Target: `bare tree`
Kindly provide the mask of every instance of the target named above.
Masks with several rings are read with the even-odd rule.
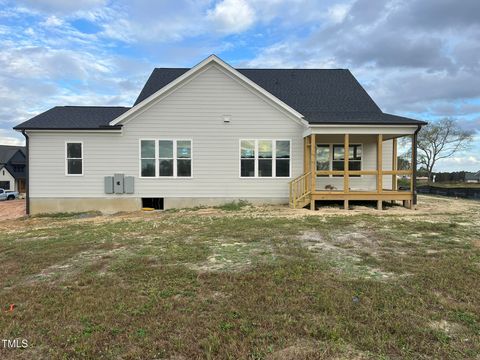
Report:
[[[455,120],[447,118],[442,120],[428,124],[419,132],[417,140],[418,156],[418,163],[424,165],[428,174],[429,181],[431,180],[434,167],[439,160],[450,157],[459,151],[467,149],[473,140],[473,132],[461,129]]]

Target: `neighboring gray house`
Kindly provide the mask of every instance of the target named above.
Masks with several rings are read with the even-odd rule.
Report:
[[[6,190],[17,191],[20,193],[25,193],[26,189],[26,160],[25,147],[20,146],[0,145],[0,188]]]
[[[415,136],[423,122],[382,112],[348,70],[286,69],[234,69],[213,54],[191,69],[155,68],[133,107],[55,107],[15,127],[27,137],[29,168],[28,204],[30,213],[69,211],[100,210],[106,212],[136,210],[144,206],[160,208],[184,207],[205,204],[217,204],[243,199],[256,203],[287,203],[296,208],[309,204],[313,209],[317,200],[343,200],[347,207],[350,200],[407,201],[410,205],[415,199],[414,183],[408,191],[397,191],[396,175],[410,175],[414,170],[397,170],[396,138],[410,135],[415,146]]]

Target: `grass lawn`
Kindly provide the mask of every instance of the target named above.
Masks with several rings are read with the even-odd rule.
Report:
[[[60,214],[52,217],[38,217],[0,222],[0,297],[3,309],[15,303],[14,311],[1,313],[0,332],[2,339],[28,339],[27,349],[0,349],[0,359],[85,359],[341,359],[396,359],[400,358],[479,359],[480,349],[480,202],[422,196],[417,212],[391,206],[382,212],[372,209],[360,209],[347,212],[333,208],[315,212],[275,207],[232,206],[221,209],[201,209],[106,216]]]

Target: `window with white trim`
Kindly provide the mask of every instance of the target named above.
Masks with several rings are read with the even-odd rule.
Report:
[[[83,142],[66,142],[66,175],[83,175]]]
[[[140,177],[192,177],[192,140],[155,139],[140,139]]]
[[[316,151],[316,167],[318,171],[344,171],[344,162],[345,156],[344,151],[345,149],[343,144],[317,144]],[[358,171],[362,169],[362,144],[353,144],[349,146],[349,155],[348,153],[349,170]],[[357,177],[361,175],[349,175],[352,177]],[[329,175],[321,175],[325,177]],[[342,175],[334,175],[338,177]]]
[[[291,151],[290,140],[268,140],[246,139],[240,141],[240,177],[278,177],[290,177],[290,171]]]
[[[141,140],[141,166],[140,177],[156,177],[156,149],[155,140]]]

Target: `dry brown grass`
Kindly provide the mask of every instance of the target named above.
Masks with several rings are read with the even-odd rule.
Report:
[[[298,211],[279,206],[253,207],[244,204],[240,207],[123,214],[112,216],[62,214],[55,216],[0,222],[0,304],[4,307],[13,302],[16,306],[14,312],[1,314],[0,329],[3,339],[28,339],[29,347],[24,350],[0,350],[1,359],[33,358],[178,359],[282,359],[477,358],[480,351],[480,290],[477,282],[480,277],[480,204],[471,201],[422,197],[419,209],[414,212],[395,206],[381,212],[365,206],[349,212],[334,208],[316,212]]]

